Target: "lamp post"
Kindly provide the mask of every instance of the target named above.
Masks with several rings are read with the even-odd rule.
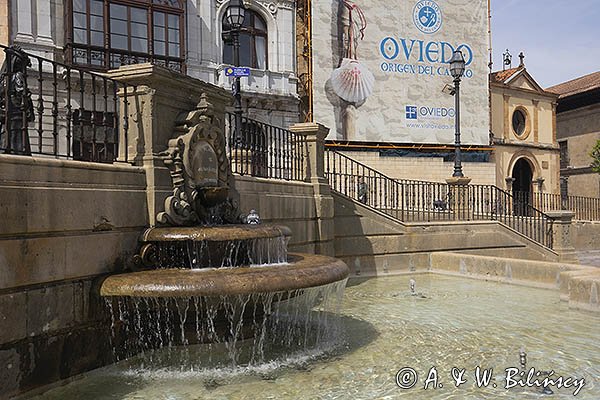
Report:
[[[460,93],[459,91],[461,78],[465,70],[465,61],[461,51],[455,50],[449,63],[450,65],[450,72],[454,80],[455,111],[455,156],[453,177],[460,178],[464,177],[462,170],[460,140]]]
[[[230,0],[225,12],[226,17],[226,21],[230,28],[231,36],[233,40],[234,60],[235,67],[240,67],[240,48],[239,35],[245,19],[245,8],[242,0]],[[235,75],[232,91],[234,99],[235,129],[235,136],[236,140],[241,140],[242,109],[241,96],[240,77]]]

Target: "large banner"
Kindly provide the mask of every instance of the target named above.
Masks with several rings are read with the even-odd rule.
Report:
[[[461,139],[464,144],[488,144],[489,120],[488,95],[488,51],[487,0],[318,0],[313,2],[313,66],[314,114],[315,120],[332,128],[328,139],[377,142],[449,144],[454,143],[454,97],[448,92],[443,92],[445,84],[453,85],[448,63],[455,49],[462,51],[466,62],[466,70],[461,82]]]

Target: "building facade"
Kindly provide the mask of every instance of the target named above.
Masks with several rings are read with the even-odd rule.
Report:
[[[561,152],[560,164],[560,171],[563,193],[574,196],[595,197],[600,197],[600,174],[593,172],[590,165],[592,161],[590,154],[593,147],[600,138],[600,72],[596,72],[546,89],[558,94],[557,119],[557,137]]]
[[[488,89],[488,54],[489,47],[488,2],[484,0],[434,1],[404,0],[392,3],[380,0],[370,1],[329,0],[312,2],[312,112],[314,119],[330,128],[328,145],[393,178],[407,178],[442,182],[452,174],[455,133],[455,99],[445,87],[454,85],[448,63],[455,49],[461,51],[465,59],[465,70],[460,82],[461,138],[465,174],[475,183],[495,184],[495,170],[490,161]]]
[[[232,78],[225,75],[225,67],[233,63],[232,47],[226,35],[221,35],[228,29],[223,17],[229,1],[218,0],[21,0],[13,2],[2,2],[7,11],[6,28],[3,44],[18,44],[27,52],[67,64],[98,71],[104,71],[128,64],[151,62],[228,89],[232,86]],[[247,16],[241,36],[241,64],[251,68],[251,76],[242,78],[243,106],[246,116],[284,127],[298,120],[297,79],[295,73],[295,3],[288,0],[246,0]]]
[[[490,96],[491,116],[490,131],[494,147],[493,161],[496,167],[496,185],[509,191],[522,193],[526,196],[533,193],[559,193],[559,151],[555,131],[555,116],[557,96],[542,89],[527,71],[523,63],[519,66],[490,74]]]

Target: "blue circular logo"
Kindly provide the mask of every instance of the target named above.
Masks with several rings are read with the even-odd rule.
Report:
[[[436,32],[440,29],[442,22],[442,15],[439,7],[433,0],[419,0],[416,4],[413,10],[413,20],[417,28],[424,33],[429,34]]]

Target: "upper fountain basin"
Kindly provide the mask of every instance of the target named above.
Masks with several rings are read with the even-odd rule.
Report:
[[[185,227],[170,227],[150,228],[145,231],[142,237],[143,242],[161,242],[184,241],[217,241],[240,240],[247,240],[263,238],[287,237],[291,237],[291,231],[288,227],[281,225],[219,225],[221,226]]]

